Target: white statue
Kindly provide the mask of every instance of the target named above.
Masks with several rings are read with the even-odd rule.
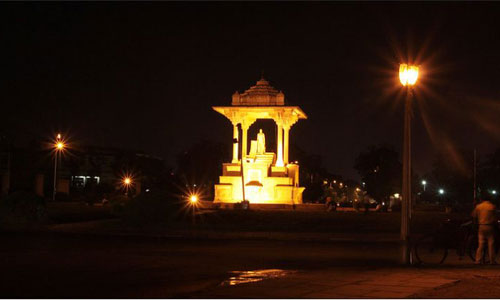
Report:
[[[257,154],[263,154],[266,152],[265,139],[265,135],[262,131],[262,129],[261,128],[259,132],[257,135]]]

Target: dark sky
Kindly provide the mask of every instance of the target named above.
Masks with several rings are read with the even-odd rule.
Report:
[[[498,147],[500,128],[498,92],[500,85],[500,3],[225,3],[4,3],[0,4],[1,112],[1,128],[17,135],[47,137],[60,130],[79,143],[137,149],[163,157],[173,166],[176,154],[203,138],[230,143],[232,131],[229,121],[211,109],[212,105],[229,105],[233,91],[243,91],[259,80],[262,69],[273,86],[284,92],[287,103],[301,106],[310,119],[296,123],[291,132],[291,141],[308,152],[323,155],[325,166],[332,172],[357,179],[353,166],[356,155],[370,145],[388,143],[400,151],[402,139],[403,94],[397,79],[399,62],[410,61],[421,65],[422,78],[418,83],[413,125],[414,168],[420,172],[427,172],[437,150],[443,150],[454,159],[457,149],[477,147],[482,155]]]

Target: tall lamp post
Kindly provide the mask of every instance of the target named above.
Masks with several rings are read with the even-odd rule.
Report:
[[[418,66],[412,66],[405,64],[400,64],[399,75],[401,84],[405,87],[407,91],[405,99],[404,128],[403,155],[403,172],[401,222],[401,233],[400,237],[403,242],[403,255],[402,259],[404,264],[410,264],[411,262],[409,239],[410,232],[411,210],[411,120],[412,108],[413,88],[417,80],[419,70]]]
[[[54,161],[55,159],[54,166],[54,178],[53,195],[53,199],[51,200],[55,201],[56,194],[57,190],[57,170],[58,154],[62,152],[65,148],[66,146],[62,139],[61,134],[57,134],[56,141],[54,145],[55,152],[55,156]]]

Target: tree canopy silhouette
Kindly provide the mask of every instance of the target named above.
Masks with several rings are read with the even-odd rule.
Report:
[[[399,153],[389,146],[371,146],[365,151],[359,154],[355,161],[354,167],[357,171],[365,184],[365,189],[370,196],[379,201],[387,198],[395,193],[400,193],[401,189],[402,165],[399,160]]]

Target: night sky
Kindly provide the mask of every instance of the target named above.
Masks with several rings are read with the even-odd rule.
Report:
[[[413,135],[414,168],[418,172],[427,172],[437,151],[443,151],[459,165],[458,148],[477,149],[482,156],[499,146],[500,134],[500,3],[225,3],[155,3],[4,3],[0,4],[1,129],[15,136],[18,144],[35,137],[49,138],[60,129],[76,143],[141,150],[164,158],[172,167],[178,153],[203,138],[228,143],[229,151],[232,134],[230,122],[210,108],[215,105],[230,105],[232,92],[242,92],[257,82],[262,72],[275,88],[284,92],[286,104],[300,106],[310,118],[292,127],[290,141],[308,152],[322,155],[329,172],[357,179],[353,166],[355,157],[370,145],[389,144],[400,152],[402,140],[403,91],[397,79],[398,63],[409,61],[421,65],[421,79],[418,83],[414,108]]]

